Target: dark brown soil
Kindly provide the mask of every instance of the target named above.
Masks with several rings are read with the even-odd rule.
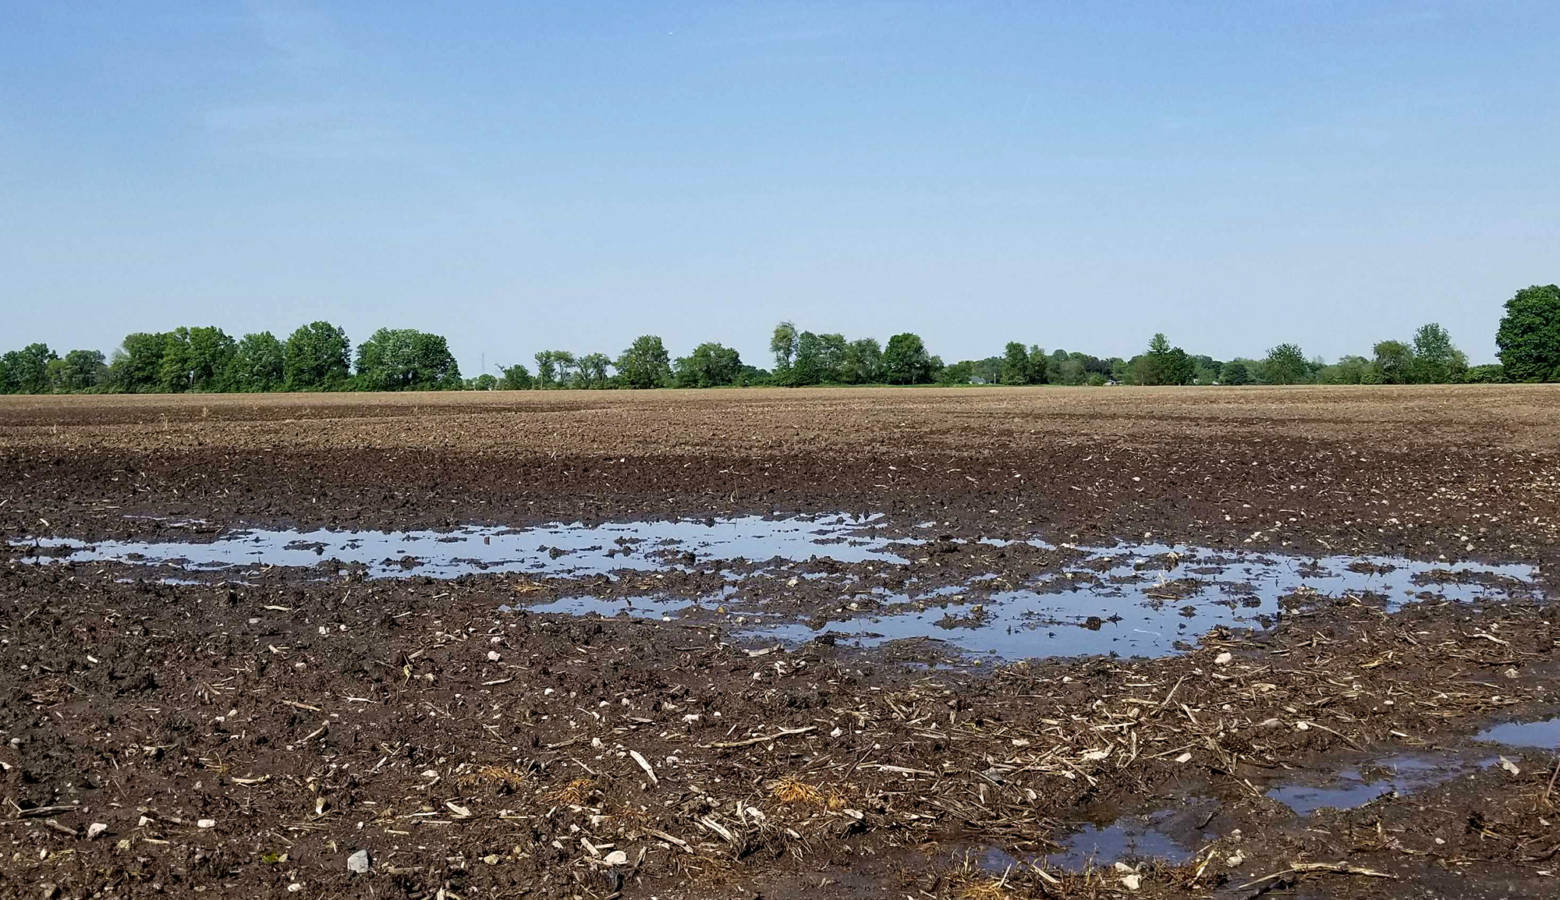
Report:
[[[1297,598],[1271,631],[1209,633],[1193,651],[1154,660],[1091,658],[978,665],[918,641],[870,649],[818,641],[780,646],[741,638],[728,615],[659,622],[535,613],[526,608],[561,595],[634,596],[650,577],[365,579],[360,571],[272,571],[245,584],[160,584],[161,572],[123,563],[37,562],[30,537],[208,539],[233,525],[397,529],[769,513],[881,513],[889,531],[935,520],[925,553],[898,567],[801,563],[775,577],[764,598],[804,617],[836,618],[842,582],[957,584],[961,572],[994,570],[1018,583],[1056,572],[1058,552],[971,545],[972,538],[1038,536],[1057,542],[1164,541],[1227,549],[1534,563],[1553,594],[1560,471],[1560,394],[1534,387],[1355,391],[858,391],[353,397],[3,399],[0,413],[0,760],[5,778],[0,896],[250,895],[435,897],[1220,896],[1553,896],[1560,859],[1555,750],[1494,749],[1472,741],[1490,723],[1559,712],[1560,625],[1552,608],[1519,591],[1464,605],[1429,597],[1388,614],[1370,594]],[[1294,777],[1429,750],[1506,760],[1352,809],[1297,816],[1266,794]],[[1200,815],[1174,827],[1192,862],[1083,870],[982,867],[992,847],[1018,860],[1044,857],[1084,824],[1184,807]],[[721,582],[714,570],[671,573],[672,589],[697,594]],[[1179,605],[1194,586],[1167,582],[1163,602]],[[366,874],[347,870],[356,851],[369,854]]]

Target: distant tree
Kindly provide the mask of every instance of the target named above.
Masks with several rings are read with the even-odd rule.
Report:
[[[912,333],[900,333],[891,337],[884,351],[885,380],[891,384],[920,384],[931,383],[936,366],[920,337]]]
[[[281,341],[269,331],[244,335],[237,343],[229,362],[224,380],[228,390],[243,392],[267,392],[280,390],[285,385],[285,348]]]
[[[660,337],[653,335],[643,335],[636,339],[620,356],[615,364],[624,387],[639,389],[662,387],[671,383],[672,375],[668,354]]]
[[[677,358],[674,368],[675,384],[680,387],[704,388],[735,384],[743,368],[738,351],[713,342],[699,344],[688,357]]]
[[[863,338],[851,342],[845,349],[840,369],[840,380],[847,384],[873,384],[883,381],[883,351],[877,340],[870,338]]]
[[[992,356],[973,361],[972,379],[975,383],[991,385],[1000,383],[1004,358],[1000,356]]]
[[[164,352],[171,336],[166,333],[131,333],[124,338],[120,348],[115,353],[109,369],[108,383],[112,390],[130,393],[157,392],[162,380],[162,367]]]
[[[1033,367],[1030,355],[1025,345],[1020,342],[1012,341],[1005,344],[1000,374],[1000,382],[1005,385],[1027,385],[1033,382]]]
[[[1413,349],[1402,341],[1388,340],[1377,343],[1373,349],[1374,356],[1370,372],[1367,377],[1367,383],[1388,384],[1407,384],[1412,382],[1415,369],[1415,359]]]
[[[775,326],[771,338],[770,349],[775,359],[775,377],[781,383],[789,383],[789,374],[797,349],[798,333],[795,325],[787,321],[783,321]]]
[[[972,383],[974,378],[975,361],[966,360],[943,366],[937,377],[938,384],[953,385],[967,385]]]
[[[735,384],[742,387],[759,386],[768,386],[776,383],[771,372],[754,366],[743,364],[736,378]]]
[[[180,327],[168,333],[160,368],[160,388],[166,392],[206,392],[227,390],[225,380],[235,348],[235,341],[220,328],[207,326],[194,327]]]
[[[1065,354],[1060,358],[1053,354],[1046,368],[1046,383],[1075,386],[1084,384],[1089,374],[1082,354]]]
[[[1499,327],[1496,340],[1505,376],[1516,382],[1560,381],[1560,286],[1552,284],[1545,286],[1532,286],[1519,291],[1506,303],[1504,316]]]
[[[530,390],[536,386],[536,381],[522,363],[502,368],[502,373],[497,386],[499,390]]]
[[[466,382],[466,389],[476,391],[491,391],[497,389],[499,381],[497,377],[489,373],[483,373],[471,379]]]
[[[284,385],[288,391],[310,391],[337,390],[346,386],[349,377],[350,343],[343,329],[325,321],[317,321],[299,328],[290,335],[284,347]]]
[[[457,363],[444,337],[414,329],[397,329],[381,328],[359,346],[357,354],[357,383],[360,389],[377,391],[446,390],[460,389],[463,385]]]
[[[573,352],[561,350],[544,350],[535,354],[537,369],[535,384],[536,388],[549,389],[568,388],[577,386],[577,379],[575,374],[576,360]]]
[[[1219,382],[1222,371],[1223,364],[1207,355],[1196,355],[1191,357],[1194,368],[1194,383],[1202,385],[1209,385]]]
[[[1311,379],[1311,367],[1299,346],[1292,343],[1282,343],[1270,349],[1262,364],[1262,379],[1266,384],[1288,385],[1308,383]]]
[[[821,384],[826,380],[827,373],[823,343],[819,336],[809,331],[803,331],[796,335],[794,354],[788,372],[789,384],[793,386],[807,386]]]
[[[825,333],[817,336],[818,344],[818,364],[821,383],[834,384],[844,383],[843,370],[849,345],[843,335],[836,333]]]
[[[95,390],[103,384],[107,376],[107,368],[102,351],[79,349],[70,351],[62,358],[51,363],[50,379],[53,390],[64,392],[75,392]]]
[[[598,390],[613,387],[612,380],[607,370],[613,366],[611,358],[604,353],[593,352],[581,355],[575,361],[575,369],[576,375],[573,386],[577,388]]]
[[[0,359],[0,368],[4,373],[4,383],[0,387],[6,393],[40,394],[48,392],[51,386],[50,366],[58,357],[45,343],[33,343],[21,349],[7,352]]]
[[[1437,323],[1432,322],[1420,327],[1413,338],[1413,380],[1418,383],[1455,383],[1461,381],[1468,368],[1467,356],[1455,347],[1447,330]]]
[[[1371,362],[1364,357],[1352,355],[1341,357],[1337,363],[1319,367],[1315,378],[1319,383],[1332,385],[1359,384],[1367,383],[1371,368]]]
[[[1097,372],[1092,372],[1088,375],[1085,383],[1089,386],[1094,387],[1104,386],[1109,383],[1109,379],[1105,374]]]
[[[1172,347],[1163,333],[1157,333],[1151,341],[1147,353],[1134,359],[1129,368],[1132,380],[1141,385],[1189,385],[1195,377],[1195,364],[1181,347]]]
[[[1222,384],[1235,386],[1246,385],[1252,382],[1251,374],[1246,361],[1235,359],[1224,364],[1220,373],[1220,380]]]
[[[1489,384],[1508,383],[1509,379],[1506,376],[1503,366],[1499,364],[1490,364],[1471,367],[1465,373],[1463,379],[1464,383],[1479,384]]]

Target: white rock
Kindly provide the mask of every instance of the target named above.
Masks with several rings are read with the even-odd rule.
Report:
[[[1232,654],[1227,651],[1218,654],[1214,661],[1216,665],[1225,665],[1231,662],[1233,658]]]
[[[501,654],[495,650],[487,652],[487,658],[493,662],[498,662],[501,658]]]
[[[628,857],[625,851],[621,850],[614,850],[605,857],[605,863],[610,866],[625,866],[628,861]]]
[[[358,850],[349,856],[347,860],[347,868],[350,873],[357,874],[365,874],[369,871],[370,865],[369,853],[365,850]]]
[[[216,821],[212,819],[201,819],[196,822],[198,828],[205,829],[215,828]]]
[[[87,830],[87,839],[94,839],[106,832],[108,826],[103,823],[91,823]]]

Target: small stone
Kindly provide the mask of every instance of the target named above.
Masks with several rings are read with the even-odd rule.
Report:
[[[290,893],[296,893],[302,891],[304,885],[295,882],[288,885],[287,890]]]
[[[92,823],[88,826],[87,833],[87,837],[89,840],[97,838],[107,831],[108,826],[103,823]]]
[[[365,874],[369,871],[370,865],[369,853],[365,850],[358,850],[349,856],[347,860],[347,868],[350,873],[357,874]]]
[[[215,827],[216,821],[212,819],[201,819],[197,821],[197,827],[201,829],[210,829]]]
[[[622,850],[615,850],[606,855],[604,862],[608,865],[617,867],[626,866],[628,859],[626,852]]]
[[[490,650],[487,654],[488,661],[497,662],[501,660],[501,654],[494,650]]]
[[[1225,665],[1231,662],[1233,658],[1233,656],[1230,652],[1226,651],[1217,655],[1214,661],[1216,665]]]

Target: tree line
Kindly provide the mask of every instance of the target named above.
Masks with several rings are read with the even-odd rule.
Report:
[[[412,329],[379,329],[353,351],[345,330],[322,320],[299,327],[284,340],[266,331],[235,338],[213,326],[180,327],[171,331],[128,334],[110,359],[98,350],[72,350],[61,356],[39,342],[0,355],[0,393],[124,392],[139,393],[314,391],[494,390],[845,385],[1096,385],[1399,384],[1560,381],[1560,285],[1524,288],[1508,301],[1497,335],[1499,364],[1471,366],[1443,326],[1430,322],[1405,339],[1378,341],[1369,356],[1349,355],[1331,363],[1308,357],[1295,343],[1280,343],[1261,357],[1223,360],[1188,353],[1157,333],[1143,352],[1130,358],[1102,357],[1010,340],[999,355],[947,363],[930,352],[920,335],[904,332],[886,341],[801,330],[788,320],[777,325],[770,336],[771,370],[745,364],[736,350],[714,342],[699,344],[685,357],[672,358],[658,335],[642,335],[615,357],[600,352],[542,351],[534,355],[535,370],[517,363],[464,379],[444,337]]]

